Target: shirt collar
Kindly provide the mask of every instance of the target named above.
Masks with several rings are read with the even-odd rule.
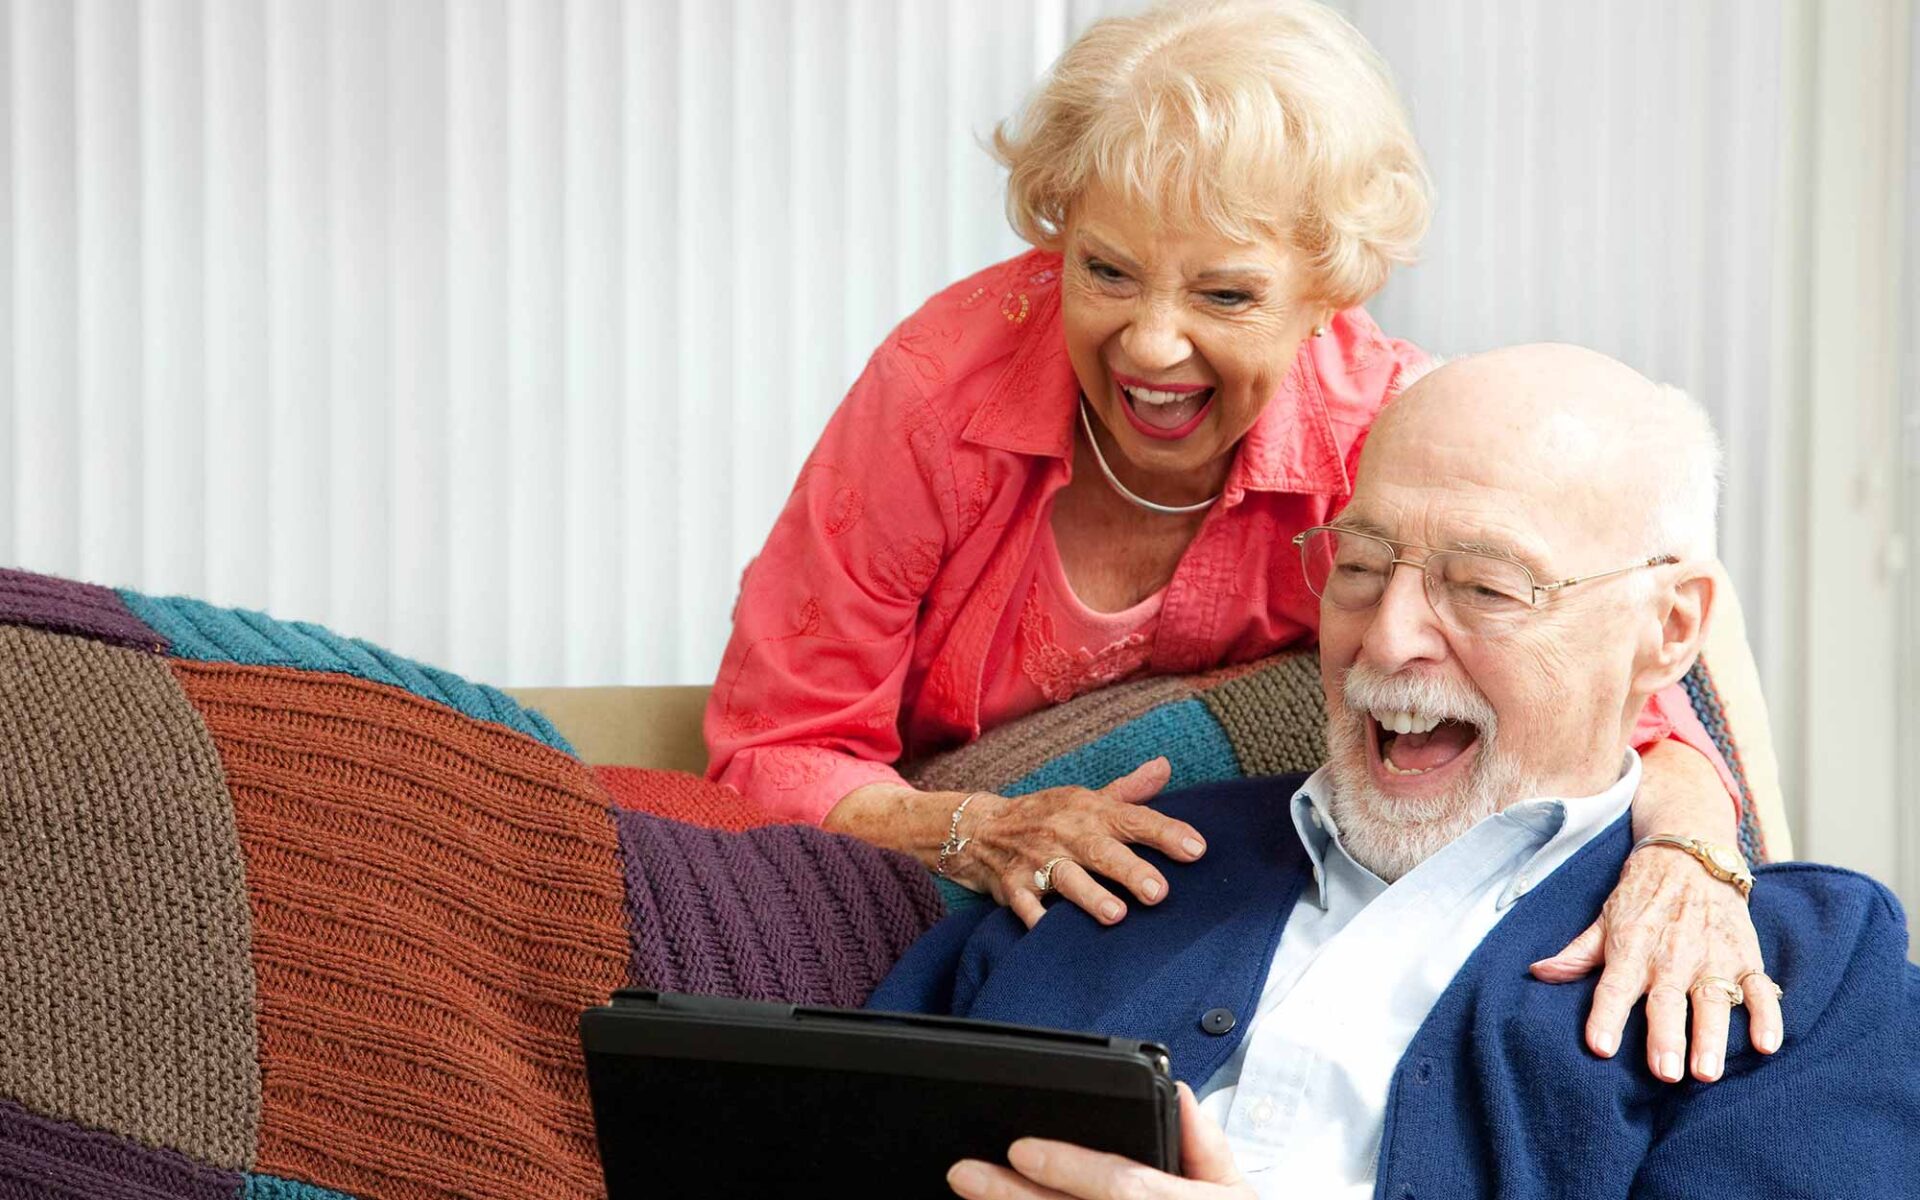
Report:
[[[1546,796],[1525,799],[1486,819],[1523,828],[1535,841],[1538,847],[1508,882],[1495,906],[1503,911],[1537,885],[1628,810],[1641,782],[1640,756],[1629,750],[1617,781],[1599,794],[1573,798]],[[1310,899],[1326,909],[1326,864],[1329,853],[1337,853],[1361,872],[1373,874],[1350,857],[1342,842],[1328,802],[1332,792],[1330,769],[1323,765],[1304,782],[1291,801],[1292,822],[1312,868],[1315,886]]]
[[[1016,347],[964,429],[963,441],[1011,452],[1070,460],[1073,452],[1080,388],[1066,349],[1059,297],[1058,256],[1051,256],[1047,264],[1028,278],[1042,281],[1012,294],[1020,306],[1030,304],[1027,319],[1008,325]],[[1279,392],[1243,438],[1224,490],[1230,503],[1236,503],[1245,490],[1346,496],[1352,488],[1316,372],[1332,354],[1336,366],[1344,363],[1344,343],[1322,347],[1331,337],[1304,342]]]

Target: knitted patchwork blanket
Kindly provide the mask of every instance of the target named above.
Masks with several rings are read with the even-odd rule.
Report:
[[[613,783],[582,764],[548,722],[498,692],[308,625],[11,571],[0,577],[0,1197],[235,1198],[593,1197],[603,1195],[577,1038],[578,1014],[625,985],[856,1006],[943,908],[926,872],[912,860],[802,826],[759,826],[732,795],[687,775],[626,772]],[[657,814],[717,815],[712,829]]]
[[[772,825],[732,792],[676,772],[586,768],[547,721],[499,692],[310,625],[0,569],[0,1197],[570,1197],[602,1194],[576,1034],[577,1015],[622,985],[852,1007],[862,1002],[912,940],[943,913],[942,897],[916,862],[804,826]],[[1098,787],[1159,753],[1173,764],[1172,786],[1309,769],[1324,757],[1317,660],[1305,652],[1187,678],[1150,678],[1087,694],[906,770],[921,787],[1020,794],[1067,783]],[[1750,795],[1710,674],[1699,665],[1686,687],[1742,788],[1742,839],[1751,860],[1766,858]],[[982,901],[946,884],[947,904]]]

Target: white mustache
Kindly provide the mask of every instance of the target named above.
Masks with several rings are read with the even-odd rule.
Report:
[[[1476,727],[1483,741],[1491,743],[1498,719],[1491,705],[1476,689],[1441,677],[1403,674],[1386,675],[1367,665],[1356,663],[1347,670],[1342,690],[1344,707],[1362,718],[1374,711],[1408,711],[1470,724]]]

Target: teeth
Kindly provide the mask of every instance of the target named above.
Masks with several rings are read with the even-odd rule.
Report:
[[[1161,391],[1136,387],[1127,387],[1123,389],[1135,402],[1153,405],[1165,405],[1177,403],[1189,398],[1194,393]]]
[[[1382,764],[1390,774],[1398,776],[1418,776],[1427,773],[1428,769],[1411,769],[1401,768],[1394,764],[1389,757],[1382,756]]]
[[[1439,716],[1413,713],[1405,710],[1391,710],[1372,713],[1382,728],[1397,734],[1422,734],[1430,732],[1446,719]]]

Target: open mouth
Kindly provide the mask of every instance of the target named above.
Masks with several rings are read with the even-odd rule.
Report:
[[[1383,780],[1399,782],[1420,778],[1440,779],[1466,767],[1480,743],[1480,729],[1470,722],[1408,711],[1376,711],[1368,714],[1372,767]]]
[[[1114,389],[1122,410],[1136,430],[1146,436],[1161,440],[1179,440],[1191,434],[1204,420],[1214,400],[1215,388],[1202,385],[1160,384],[1156,385],[1122,376],[1114,376]]]

